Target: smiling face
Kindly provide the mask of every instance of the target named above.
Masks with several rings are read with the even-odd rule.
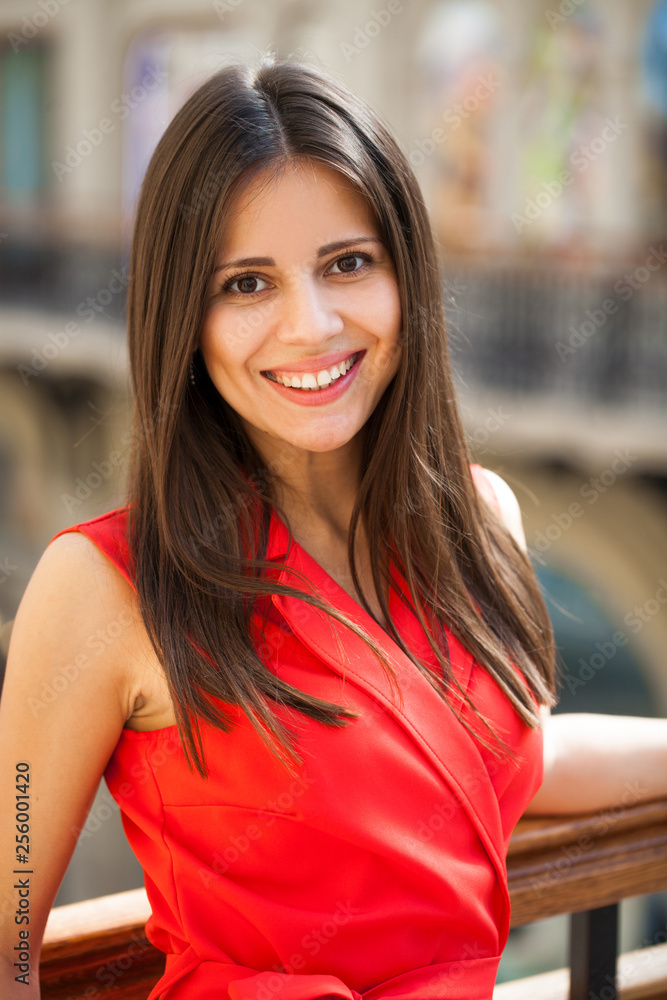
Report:
[[[239,415],[252,442],[267,460],[281,443],[310,452],[327,452],[346,446],[363,427],[400,366],[401,309],[398,285],[392,261],[365,199],[345,177],[326,165],[291,163],[277,174],[270,168],[253,179],[233,207],[209,287],[209,296],[199,346],[209,375],[220,394]]]

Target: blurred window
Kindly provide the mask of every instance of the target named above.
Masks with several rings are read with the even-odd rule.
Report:
[[[128,49],[123,72],[124,82],[122,101],[126,111],[120,110],[124,126],[123,139],[123,215],[126,234],[130,233],[141,183],[152,154],[167,125],[189,97],[205,80],[235,57],[251,58],[257,53],[236,31],[219,29],[210,31],[178,30],[143,31],[135,36]]]
[[[432,5],[422,27],[416,55],[420,84],[418,95],[421,118],[416,136],[410,145],[409,161],[431,189],[434,222],[443,245],[464,247],[481,245],[485,242],[491,198],[490,193],[491,174],[497,167],[491,154],[489,129],[501,84],[500,61],[503,39],[499,15],[495,5],[484,0],[446,0]]]
[[[31,207],[39,202],[41,194],[46,185],[45,154],[44,150],[47,64],[47,49],[37,46],[27,46],[16,51],[8,47],[0,49],[0,193],[5,204]]]
[[[641,73],[640,77],[642,110],[644,114],[642,161],[642,191],[643,227],[649,237],[659,239],[664,237],[667,230],[667,0],[662,0],[654,5],[646,21],[641,40],[640,61]]]
[[[119,113],[123,121],[122,182],[124,219],[127,225],[131,224],[142,179],[151,156],[175,109],[168,107],[169,59],[172,43],[168,35],[161,34],[149,36],[138,35],[128,48],[123,71],[123,91]]]
[[[501,243],[566,249],[599,244],[610,225],[610,212],[619,208],[614,186],[626,175],[627,129],[605,61],[610,46],[609,19],[605,6],[590,0],[561,15],[552,0],[543,0],[529,11],[504,12],[488,0],[440,0],[429,7],[415,51],[418,101],[423,116],[409,150],[409,159],[428,189],[438,236],[444,247],[481,250]]]
[[[548,0],[544,0],[541,10],[535,11],[527,28],[516,84],[518,89],[516,165],[517,185],[514,211],[528,220],[514,222],[521,243],[567,247],[596,242],[596,231],[604,226],[612,182],[614,155],[625,140],[626,125],[616,117],[603,75],[604,48],[610,43],[606,35],[606,13],[601,5],[589,2],[562,16]]]

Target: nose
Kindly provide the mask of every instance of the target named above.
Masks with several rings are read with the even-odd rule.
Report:
[[[280,342],[304,347],[322,344],[343,331],[344,321],[337,308],[331,290],[322,287],[312,275],[297,275],[285,286],[275,334]]]

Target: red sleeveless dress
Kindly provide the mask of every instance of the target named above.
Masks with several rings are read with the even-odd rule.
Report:
[[[490,676],[447,630],[452,668],[476,705],[513,748],[509,758],[496,758],[474,739],[398,645],[294,540],[289,549],[286,524],[272,515],[267,558],[286,562],[278,581],[300,587],[289,569],[303,570],[317,592],[370,633],[389,658],[402,691],[398,700],[384,670],[363,642],[343,626],[297,599],[273,595],[260,652],[268,667],[297,688],[354,709],[360,716],[346,727],[333,728],[279,707],[278,717],[297,731],[303,764],[295,781],[278,763],[240,709],[230,708],[237,726],[228,734],[202,723],[201,729],[209,776],[206,780],[187,767],[175,726],[145,733],[125,728],[104,773],[109,789],[119,805],[127,838],[143,869],[152,914],[145,927],[149,941],[167,954],[166,970],[148,1000],[313,1000],[329,996],[362,1000],[491,1000],[499,961],[509,933],[510,909],[505,860],[511,831],[543,780],[542,733],[525,725]],[[127,508],[120,508],[63,530],[84,532],[132,584],[131,559],[125,535]],[[392,565],[392,575],[410,606],[390,590],[390,614],[407,647],[435,670],[440,670],[412,607],[404,582]],[[479,465],[471,467],[476,481],[492,502],[496,501]],[[454,702],[475,729],[475,718],[458,695]]]

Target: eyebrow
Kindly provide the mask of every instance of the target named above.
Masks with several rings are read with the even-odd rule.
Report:
[[[382,240],[373,236],[357,236],[350,239],[337,241],[324,245],[318,249],[316,255],[318,259],[326,256],[339,250],[348,248],[360,243],[372,243],[384,246]],[[216,266],[213,273],[226,268],[268,266],[275,266],[275,259],[268,257],[247,257],[224,262]]]

